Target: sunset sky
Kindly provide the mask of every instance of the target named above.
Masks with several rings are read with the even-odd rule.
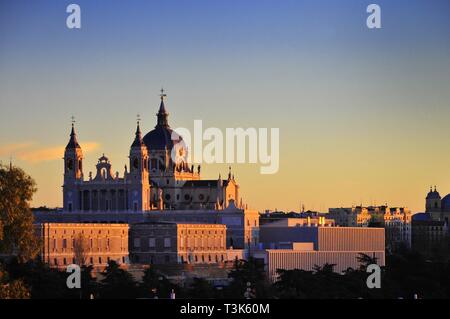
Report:
[[[161,85],[166,89],[169,121],[172,127],[193,127],[193,120],[202,119],[204,127],[280,128],[280,171],[274,175],[260,175],[259,164],[232,165],[244,198],[251,208],[298,210],[302,203],[308,209],[325,211],[330,207],[379,204],[410,207],[414,212],[423,210],[425,197],[430,185],[437,185],[442,196],[450,192],[450,0],[371,1],[225,0],[80,1],[0,0],[0,161],[9,164],[9,158],[35,178],[39,188],[32,205],[60,206],[62,202],[63,150],[69,138],[71,116],[75,115],[78,138],[85,155],[84,173],[86,177],[103,152],[109,157],[115,171],[122,173],[134,135],[137,112],[142,116],[141,128],[146,133],[155,126]],[[380,4],[382,11],[382,30],[369,30],[366,26],[366,6],[371,3]],[[81,6],[82,29],[73,31],[66,27],[66,6],[75,2]],[[219,172],[226,176],[228,164],[203,165],[202,178],[217,178]]]

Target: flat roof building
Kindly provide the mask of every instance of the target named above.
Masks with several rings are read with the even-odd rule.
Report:
[[[260,242],[263,249],[253,253],[253,257],[263,259],[270,279],[275,281],[277,277],[276,269],[301,269],[313,272],[315,266],[322,266],[327,263],[335,265],[335,272],[341,272],[349,268],[359,268],[358,258],[363,254],[376,258],[378,265],[385,266],[385,228],[347,227],[341,227],[323,226],[298,223],[294,221],[282,221],[269,224],[260,227]]]
[[[176,222],[156,222],[154,223],[143,223],[131,225],[130,232],[130,254],[131,258],[134,263],[154,264],[172,264],[181,263],[208,264],[225,262],[227,260],[226,239],[227,229],[225,225],[219,224],[207,224],[187,222],[188,223]]]

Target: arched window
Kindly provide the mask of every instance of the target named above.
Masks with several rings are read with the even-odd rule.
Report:
[[[150,168],[154,170],[158,169],[157,168],[157,160],[155,159],[151,159]]]
[[[67,168],[68,170],[72,170],[73,168],[73,163],[72,159],[68,159],[67,162]]]

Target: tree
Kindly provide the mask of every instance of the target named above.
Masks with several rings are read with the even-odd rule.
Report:
[[[24,282],[20,279],[16,280],[11,280],[8,273],[4,270],[2,265],[0,263],[0,299],[30,299],[30,293]]]
[[[232,298],[244,298],[244,294],[247,292],[247,288],[251,287],[252,291],[256,296],[258,298],[267,298],[269,295],[269,284],[266,277],[264,269],[264,264],[260,262],[252,257],[247,260],[235,260],[234,267],[228,275],[232,280],[230,284],[226,289],[227,295]]]
[[[192,283],[188,292],[188,296],[191,298],[204,299],[213,298],[215,294],[215,290],[213,286],[206,280],[202,278],[194,278]]]
[[[45,264],[40,261],[30,260],[26,262],[19,262],[17,258],[12,258],[5,264],[5,268],[8,272],[12,280],[22,280],[30,288],[31,298],[34,299],[76,298],[72,290],[68,289],[66,283],[67,273],[50,268]]]
[[[154,297],[163,298],[169,298],[170,293],[173,289],[177,292],[177,296],[179,296],[181,291],[180,287],[178,287],[170,282],[166,277],[161,274],[152,267],[148,267],[150,268],[145,269],[144,273],[140,287],[142,291],[142,295],[145,297],[156,298]]]
[[[86,239],[81,232],[80,232],[74,240],[74,244],[73,251],[74,251],[75,263],[80,266],[86,265],[85,264],[87,256],[87,244]]]
[[[93,269],[94,269],[92,265],[87,266],[83,265],[81,267],[81,287],[80,298],[83,299],[89,299],[91,295],[95,296],[97,293],[97,284],[96,280],[93,276],[92,273]]]
[[[39,249],[38,241],[33,226],[33,216],[29,204],[33,195],[36,191],[35,181],[21,169],[11,165],[8,167],[0,164],[0,227],[2,235],[0,241],[0,252],[6,254],[17,255],[22,262],[34,257],[38,253]]]
[[[368,255],[363,253],[359,253],[357,260],[360,264],[360,270],[362,271],[366,271],[368,266],[372,264],[377,264],[377,257],[374,256],[372,257]]]
[[[111,260],[105,270],[102,274],[105,278],[101,280],[101,285],[99,293],[100,298],[107,299],[133,299],[138,296],[138,292],[136,283],[132,275],[128,272],[120,268],[118,264],[115,261]]]

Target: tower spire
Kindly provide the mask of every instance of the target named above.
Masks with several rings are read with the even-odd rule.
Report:
[[[161,100],[159,110],[157,114],[157,126],[164,126],[168,127],[169,126],[168,121],[168,115],[169,115],[165,108],[164,100],[167,95],[167,94],[164,93],[165,91],[162,87],[160,91],[161,92],[160,97]]]
[[[135,138],[131,146],[132,147],[139,147],[143,145],[142,136],[142,134],[140,128],[140,121],[141,119],[139,114],[137,114],[137,125],[135,134]]]
[[[75,121],[75,117],[73,116],[71,116],[71,130],[70,139],[66,147],[66,149],[70,149],[81,148],[77,140],[77,138],[74,126]]]

